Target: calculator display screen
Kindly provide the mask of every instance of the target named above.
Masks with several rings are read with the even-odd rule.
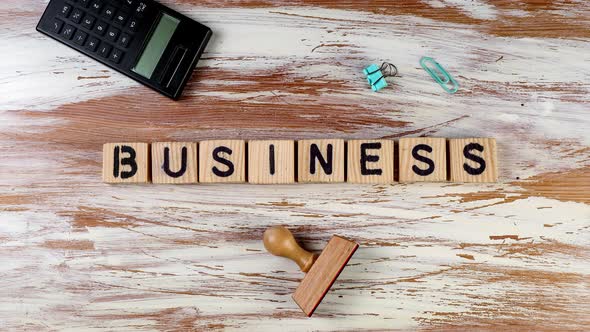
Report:
[[[178,19],[164,13],[161,17],[136,65],[132,70],[134,72],[146,78],[150,79],[161,58],[180,22]]]

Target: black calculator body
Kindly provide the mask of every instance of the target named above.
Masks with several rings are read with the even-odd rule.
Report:
[[[96,60],[173,99],[179,99],[185,86],[191,75],[212,34],[209,28],[183,15],[152,0],[51,0],[38,25],[37,30]]]

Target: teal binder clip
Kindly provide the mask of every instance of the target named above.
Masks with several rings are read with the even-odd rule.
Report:
[[[394,65],[385,62],[379,67],[373,63],[362,71],[366,76],[369,84],[374,92],[377,92],[382,89],[388,86],[388,85],[384,77],[388,77],[397,75],[397,69]]]
[[[420,63],[423,68],[444,90],[450,94],[453,94],[458,91],[459,85],[447,71],[438,63],[432,58],[428,57],[423,57],[420,59]]]

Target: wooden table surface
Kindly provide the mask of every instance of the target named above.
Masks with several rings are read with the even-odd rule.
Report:
[[[482,329],[587,330],[590,321],[590,4],[584,0],[455,1],[447,0],[400,1],[274,0],[168,0],[162,2],[211,27],[215,34],[180,102],[171,101],[34,31],[47,0],[1,0],[0,13],[0,329],[20,331],[71,330],[176,330],[245,329],[249,331],[383,329]],[[500,182],[496,184],[295,185],[291,186],[220,185],[163,186],[112,186],[101,183],[101,145],[117,141],[194,141],[217,138],[393,138],[421,135],[447,137],[494,137],[498,139]],[[290,297],[303,275],[292,262],[267,254],[261,241],[263,230],[272,225],[287,225],[308,249],[320,251],[334,233],[357,240],[361,246],[311,319],[305,317]],[[368,87],[361,68],[387,60],[398,66],[401,76],[390,80],[391,86],[376,95]],[[419,67],[420,56],[433,56],[461,83],[458,94],[448,95]]]

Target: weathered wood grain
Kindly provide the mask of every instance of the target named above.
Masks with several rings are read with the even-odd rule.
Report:
[[[6,330],[210,330],[215,329],[284,330],[417,329],[494,329],[583,330],[590,324],[590,116],[590,5],[584,1],[362,1],[163,1],[211,27],[215,34],[181,102],[173,102],[36,33],[34,29],[46,1],[10,0],[0,2],[0,150],[0,326]],[[255,186],[251,185],[111,186],[101,183],[101,145],[106,142],[198,141],[231,137],[243,139],[368,138],[395,138],[411,136],[497,137],[500,184],[442,184]],[[261,241],[263,230],[272,225],[288,225],[307,248],[318,252],[334,233],[356,240],[361,246],[311,319],[305,318],[290,297],[302,276],[290,263],[265,252]],[[457,79],[462,88],[456,95],[446,95],[419,66],[418,59],[424,55],[433,56]],[[388,60],[400,68],[400,77],[389,78],[390,87],[378,94],[371,92],[362,75],[363,66]]]

